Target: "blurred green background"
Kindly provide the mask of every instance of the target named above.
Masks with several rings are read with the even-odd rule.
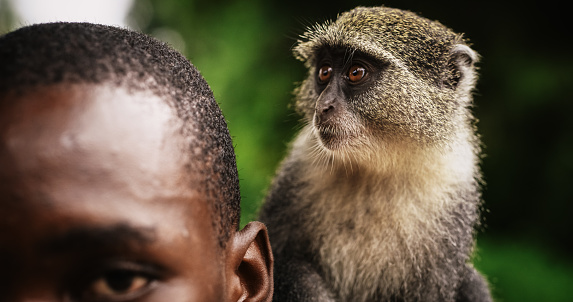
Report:
[[[298,35],[315,22],[336,18],[337,14],[359,5],[385,5],[414,11],[466,34],[482,57],[480,64],[480,78],[475,97],[476,111],[486,154],[482,166],[487,184],[483,193],[485,201],[484,227],[479,234],[475,265],[490,281],[496,301],[573,301],[573,251],[571,233],[573,229],[573,157],[573,60],[569,41],[572,37],[569,12],[563,4],[508,1],[504,2],[450,1],[327,1],[294,0],[277,2],[259,0],[237,1],[146,0],[136,2],[129,17],[131,26],[167,41],[180,50],[195,64],[210,84],[227,119],[236,150],[243,198],[242,224],[254,218],[277,166],[285,154],[287,145],[299,128],[299,118],[289,106],[296,83],[304,78],[305,72],[301,63],[292,58],[291,49]],[[11,26],[13,19],[7,9],[0,9],[0,31],[4,32]]]

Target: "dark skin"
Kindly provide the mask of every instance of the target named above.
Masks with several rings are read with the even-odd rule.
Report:
[[[179,122],[174,112],[166,103],[150,93],[131,92],[105,84],[93,85],[62,84],[35,89],[20,96],[13,96],[0,110],[0,243],[0,255],[4,272],[0,278],[0,300],[5,301],[241,301],[270,301],[272,294],[272,257],[266,229],[261,223],[253,222],[240,231],[233,232],[224,250],[219,246],[208,199],[192,187],[198,176],[185,170],[185,144],[179,132]]]

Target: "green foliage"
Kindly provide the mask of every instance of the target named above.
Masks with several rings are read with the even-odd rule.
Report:
[[[11,6],[8,0],[0,0],[0,35],[5,33],[9,31],[12,27],[14,22],[13,17],[11,10]]]
[[[490,238],[479,241],[478,256],[474,262],[476,268],[486,276],[491,286],[496,302],[522,301],[569,302],[573,294],[573,264],[563,256],[539,245],[517,241],[510,241]]]

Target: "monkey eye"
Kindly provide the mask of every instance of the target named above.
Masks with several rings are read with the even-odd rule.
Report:
[[[321,83],[325,83],[325,82],[329,81],[330,78],[332,74],[332,67],[328,65],[325,65],[321,67],[318,74],[318,78]]]
[[[355,83],[357,83],[365,77],[367,73],[365,68],[359,65],[353,65],[349,70],[348,74],[348,78],[350,82]]]

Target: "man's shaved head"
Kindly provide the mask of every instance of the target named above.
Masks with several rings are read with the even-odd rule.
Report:
[[[214,225],[219,234],[219,243],[223,248],[231,233],[238,228],[240,212],[240,198],[237,172],[232,144],[225,121],[208,85],[195,68],[187,59],[164,43],[140,33],[114,27],[84,23],[53,23],[26,27],[0,37],[0,109],[8,107],[15,98],[7,95],[17,96],[48,86],[63,84],[104,84],[122,88],[132,92],[150,92],[163,100],[174,109],[182,125],[180,131],[188,150],[189,160],[181,162],[200,184],[194,188],[205,196],[213,210]],[[135,117],[129,115],[125,118],[139,118],[146,120],[146,115]]]

